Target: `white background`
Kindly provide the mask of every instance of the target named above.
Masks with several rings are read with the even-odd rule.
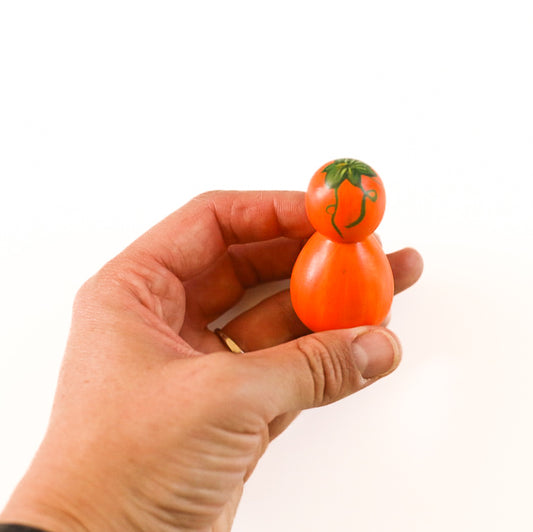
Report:
[[[0,505],[4,504],[29,462],[45,429],[68,329],[73,296],[82,282],[145,230],[198,193],[210,189],[305,189],[314,170],[335,157],[356,157],[372,165],[382,177],[388,193],[387,213],[379,230],[388,251],[411,244],[424,254],[426,269],[420,284],[394,301],[392,327],[404,344],[404,362],[394,375],[337,405],[304,413],[287,432],[272,444],[246,489],[234,528],[237,532],[353,530],[373,531],[533,531],[531,504],[533,470],[531,309],[532,287],[533,18],[528,1],[325,1],[27,2],[0,2]]]

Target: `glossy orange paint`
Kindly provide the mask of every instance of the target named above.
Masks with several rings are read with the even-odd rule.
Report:
[[[308,241],[300,253],[293,268],[290,285],[291,299],[295,312],[307,327],[315,331],[355,327],[363,325],[379,325],[384,321],[391,307],[394,290],[394,281],[390,264],[377,239],[373,234],[383,217],[385,206],[385,193],[382,181],[374,170],[363,162],[353,159],[337,159],[321,167],[312,177],[306,195],[306,209],[310,220],[317,232]]]
[[[354,186],[347,178],[336,188],[332,188],[327,185],[325,169],[335,161],[331,161],[319,169],[314,175],[310,181],[306,195],[306,209],[308,217],[316,231],[335,241],[344,243],[360,241],[375,231],[383,218],[386,202],[386,196],[381,178],[376,174],[372,177],[361,175],[360,180],[361,187]],[[359,223],[348,227],[359,218],[363,215]]]
[[[394,284],[391,267],[376,237],[372,235],[361,242],[346,244],[337,244],[319,233],[315,233],[303,248],[293,268],[290,289],[293,307],[302,322],[313,331],[356,327],[362,325],[378,325],[384,321],[391,307],[394,290]]]

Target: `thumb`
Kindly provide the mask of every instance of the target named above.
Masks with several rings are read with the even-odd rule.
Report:
[[[400,343],[394,334],[384,327],[364,327],[322,332],[308,335],[287,343],[268,349],[247,354],[245,358],[259,370],[259,374],[254,382],[263,404],[273,408],[269,415],[276,416],[287,412],[321,406],[341,399],[367,386],[393,371],[399,363],[401,356]]]

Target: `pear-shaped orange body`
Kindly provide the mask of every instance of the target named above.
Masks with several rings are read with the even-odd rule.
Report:
[[[371,235],[360,242],[343,244],[332,241],[319,233],[315,233],[306,244],[299,255],[293,269],[290,288],[292,303],[297,315],[308,328],[314,331],[355,327],[363,325],[378,325],[384,321],[391,307],[394,290],[394,280],[389,262],[376,237]]]

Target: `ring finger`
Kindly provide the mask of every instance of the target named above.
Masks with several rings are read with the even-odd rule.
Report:
[[[246,352],[269,348],[294,339],[309,333],[309,329],[303,325],[295,313],[290,300],[289,290],[284,290],[269,297],[233,319],[223,327],[223,332],[233,340],[242,350]]]
[[[311,332],[299,319],[296,315],[291,304],[289,291],[285,290],[266,299],[226,324],[223,332],[228,336],[245,352],[268,348],[287,342]],[[269,440],[271,441],[282,432],[299,415],[298,411],[284,413],[277,417],[269,423]]]

